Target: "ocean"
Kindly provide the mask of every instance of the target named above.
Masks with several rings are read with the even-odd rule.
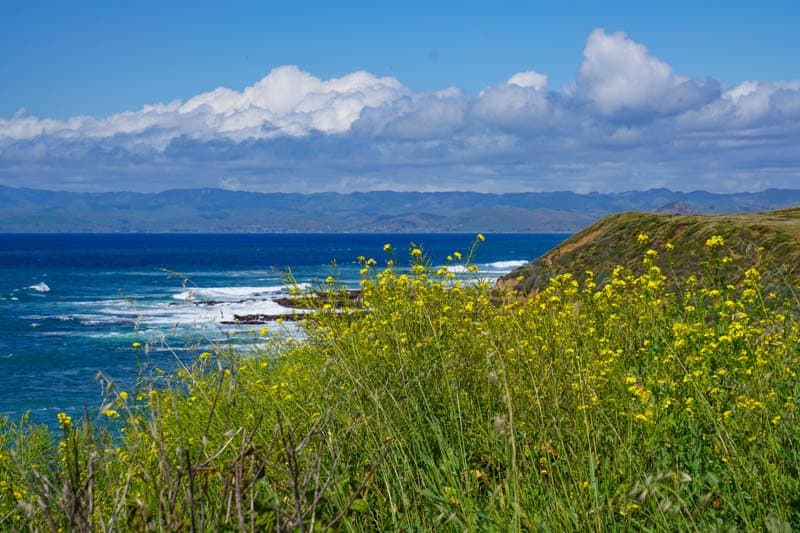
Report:
[[[274,300],[287,295],[286,281],[288,272],[303,286],[311,286],[332,274],[349,287],[357,288],[359,280],[358,256],[374,257],[380,266],[387,258],[382,245],[392,243],[400,265],[407,265],[409,243],[421,245],[434,266],[445,264],[447,255],[459,250],[465,254],[476,236],[456,234],[45,234],[0,234],[0,415],[16,420],[28,412],[32,421],[54,426],[59,410],[75,415],[98,410],[102,399],[102,383],[97,378],[100,371],[122,389],[131,386],[142,372],[173,369],[179,360],[189,360],[210,345],[234,346],[245,350],[265,340],[249,326],[228,324],[238,315],[274,315],[290,312]],[[493,279],[546,252],[565,238],[564,234],[488,234],[474,256],[479,277]],[[276,334],[303,336],[290,321],[265,325]],[[150,349],[133,348],[134,342]]]

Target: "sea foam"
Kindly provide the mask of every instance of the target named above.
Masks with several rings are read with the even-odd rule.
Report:
[[[523,266],[529,263],[529,261],[523,260],[508,260],[504,261],[499,261],[493,262],[488,264],[489,268],[496,270],[511,270],[518,267]]]
[[[26,288],[39,292],[50,292],[51,290],[49,286],[45,283],[44,282],[40,282],[40,283],[29,286]]]
[[[481,264],[476,264],[479,272],[489,272],[493,274],[509,272],[515,268],[528,264],[528,260],[504,260]],[[470,272],[467,266],[459,264],[454,265],[445,265],[450,273],[463,274]]]
[[[253,299],[253,298],[274,296],[286,291],[286,287],[282,285],[276,285],[274,286],[243,286],[221,287],[198,287],[183,291],[172,296],[173,299],[186,301],[195,299],[214,300],[220,300]],[[310,286],[307,284],[299,284],[297,288],[304,290]]]

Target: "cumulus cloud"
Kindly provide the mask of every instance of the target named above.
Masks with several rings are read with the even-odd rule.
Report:
[[[645,46],[630,39],[622,32],[608,34],[602,29],[596,29],[590,34],[585,47],[576,85],[577,91],[588,99],[597,112],[609,116],[621,112],[646,115],[676,113],[701,106],[719,96],[719,84],[712,80],[700,81],[677,75],[667,63],[651,55]]]
[[[771,83],[767,82],[746,81],[723,92],[721,97],[700,108],[686,112],[675,120],[675,127],[684,130],[691,130],[725,138],[731,136],[751,136],[771,131],[781,136],[800,130],[800,81]]]
[[[678,189],[745,190],[767,187],[796,187],[800,182],[800,81],[771,82],[754,80],[732,85],[713,79],[696,79],[681,74],[624,33],[596,29],[588,36],[575,80],[561,90],[550,88],[547,75],[528,68],[473,95],[455,87],[418,93],[396,79],[359,71],[325,81],[293,65],[274,68],[264,78],[241,90],[221,87],[182,101],[157,103],[105,117],[78,116],[63,120],[30,116],[23,110],[0,120],[0,184],[81,190],[157,190],[170,187],[215,186],[234,189],[300,191],[387,188],[402,190],[616,190],[668,186]]]
[[[28,139],[44,135],[65,138],[105,138],[120,134],[137,134],[157,140],[159,136],[152,130],[167,131],[169,139],[184,136],[203,139],[222,137],[238,140],[282,136],[303,136],[315,131],[331,134],[347,131],[365,107],[377,107],[411,93],[397,80],[389,77],[380,78],[362,70],[339,78],[323,81],[294,66],[282,66],[274,69],[260,81],[240,91],[222,87],[196,96],[184,102],[176,101],[165,104],[146,105],[138,111],[128,111],[104,118],[77,117],[62,121],[17,115],[8,120],[0,119],[0,135],[13,139]]]
[[[548,84],[548,76],[532,70],[521,72],[515,74],[508,79],[507,84],[527,88],[531,88],[539,90],[542,90],[546,88]]]
[[[451,88],[436,92],[417,94],[400,98],[385,105],[365,108],[353,129],[358,134],[379,139],[413,140],[434,139],[450,136],[456,132],[464,125],[465,113],[468,101],[463,92],[455,88]]]
[[[511,131],[530,131],[539,130],[552,125],[551,108],[547,94],[537,88],[510,83],[503,84],[491,87],[483,92],[473,103],[472,112],[475,117],[486,124]]]

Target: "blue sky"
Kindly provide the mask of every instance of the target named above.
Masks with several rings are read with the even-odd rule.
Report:
[[[336,190],[397,189],[509,191],[562,189],[611,191],[666,186],[676,189],[753,190],[769,187],[800,187],[800,56],[797,52],[800,5],[796,2],[424,2],[140,3],[2,2],[0,13],[0,184],[76,190],[159,190],[176,187],[217,186],[255,190]]]

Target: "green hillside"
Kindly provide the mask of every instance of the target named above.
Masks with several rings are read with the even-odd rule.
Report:
[[[650,248],[658,253],[656,263],[669,272],[671,278],[681,280],[692,274],[710,273],[721,276],[726,283],[738,283],[748,268],[756,267],[768,283],[796,281],[800,266],[800,206],[787,209],[756,214],[722,215],[688,215],[629,212],[609,216],[577,233],[538,259],[506,276],[500,283],[505,286],[514,285],[521,292],[527,293],[543,288],[552,276],[565,272],[580,273],[590,270],[601,283],[618,264],[636,271],[641,270],[642,256]],[[708,247],[706,242],[713,236],[722,236],[724,245]],[[721,267],[716,260],[722,257],[729,257]]]

